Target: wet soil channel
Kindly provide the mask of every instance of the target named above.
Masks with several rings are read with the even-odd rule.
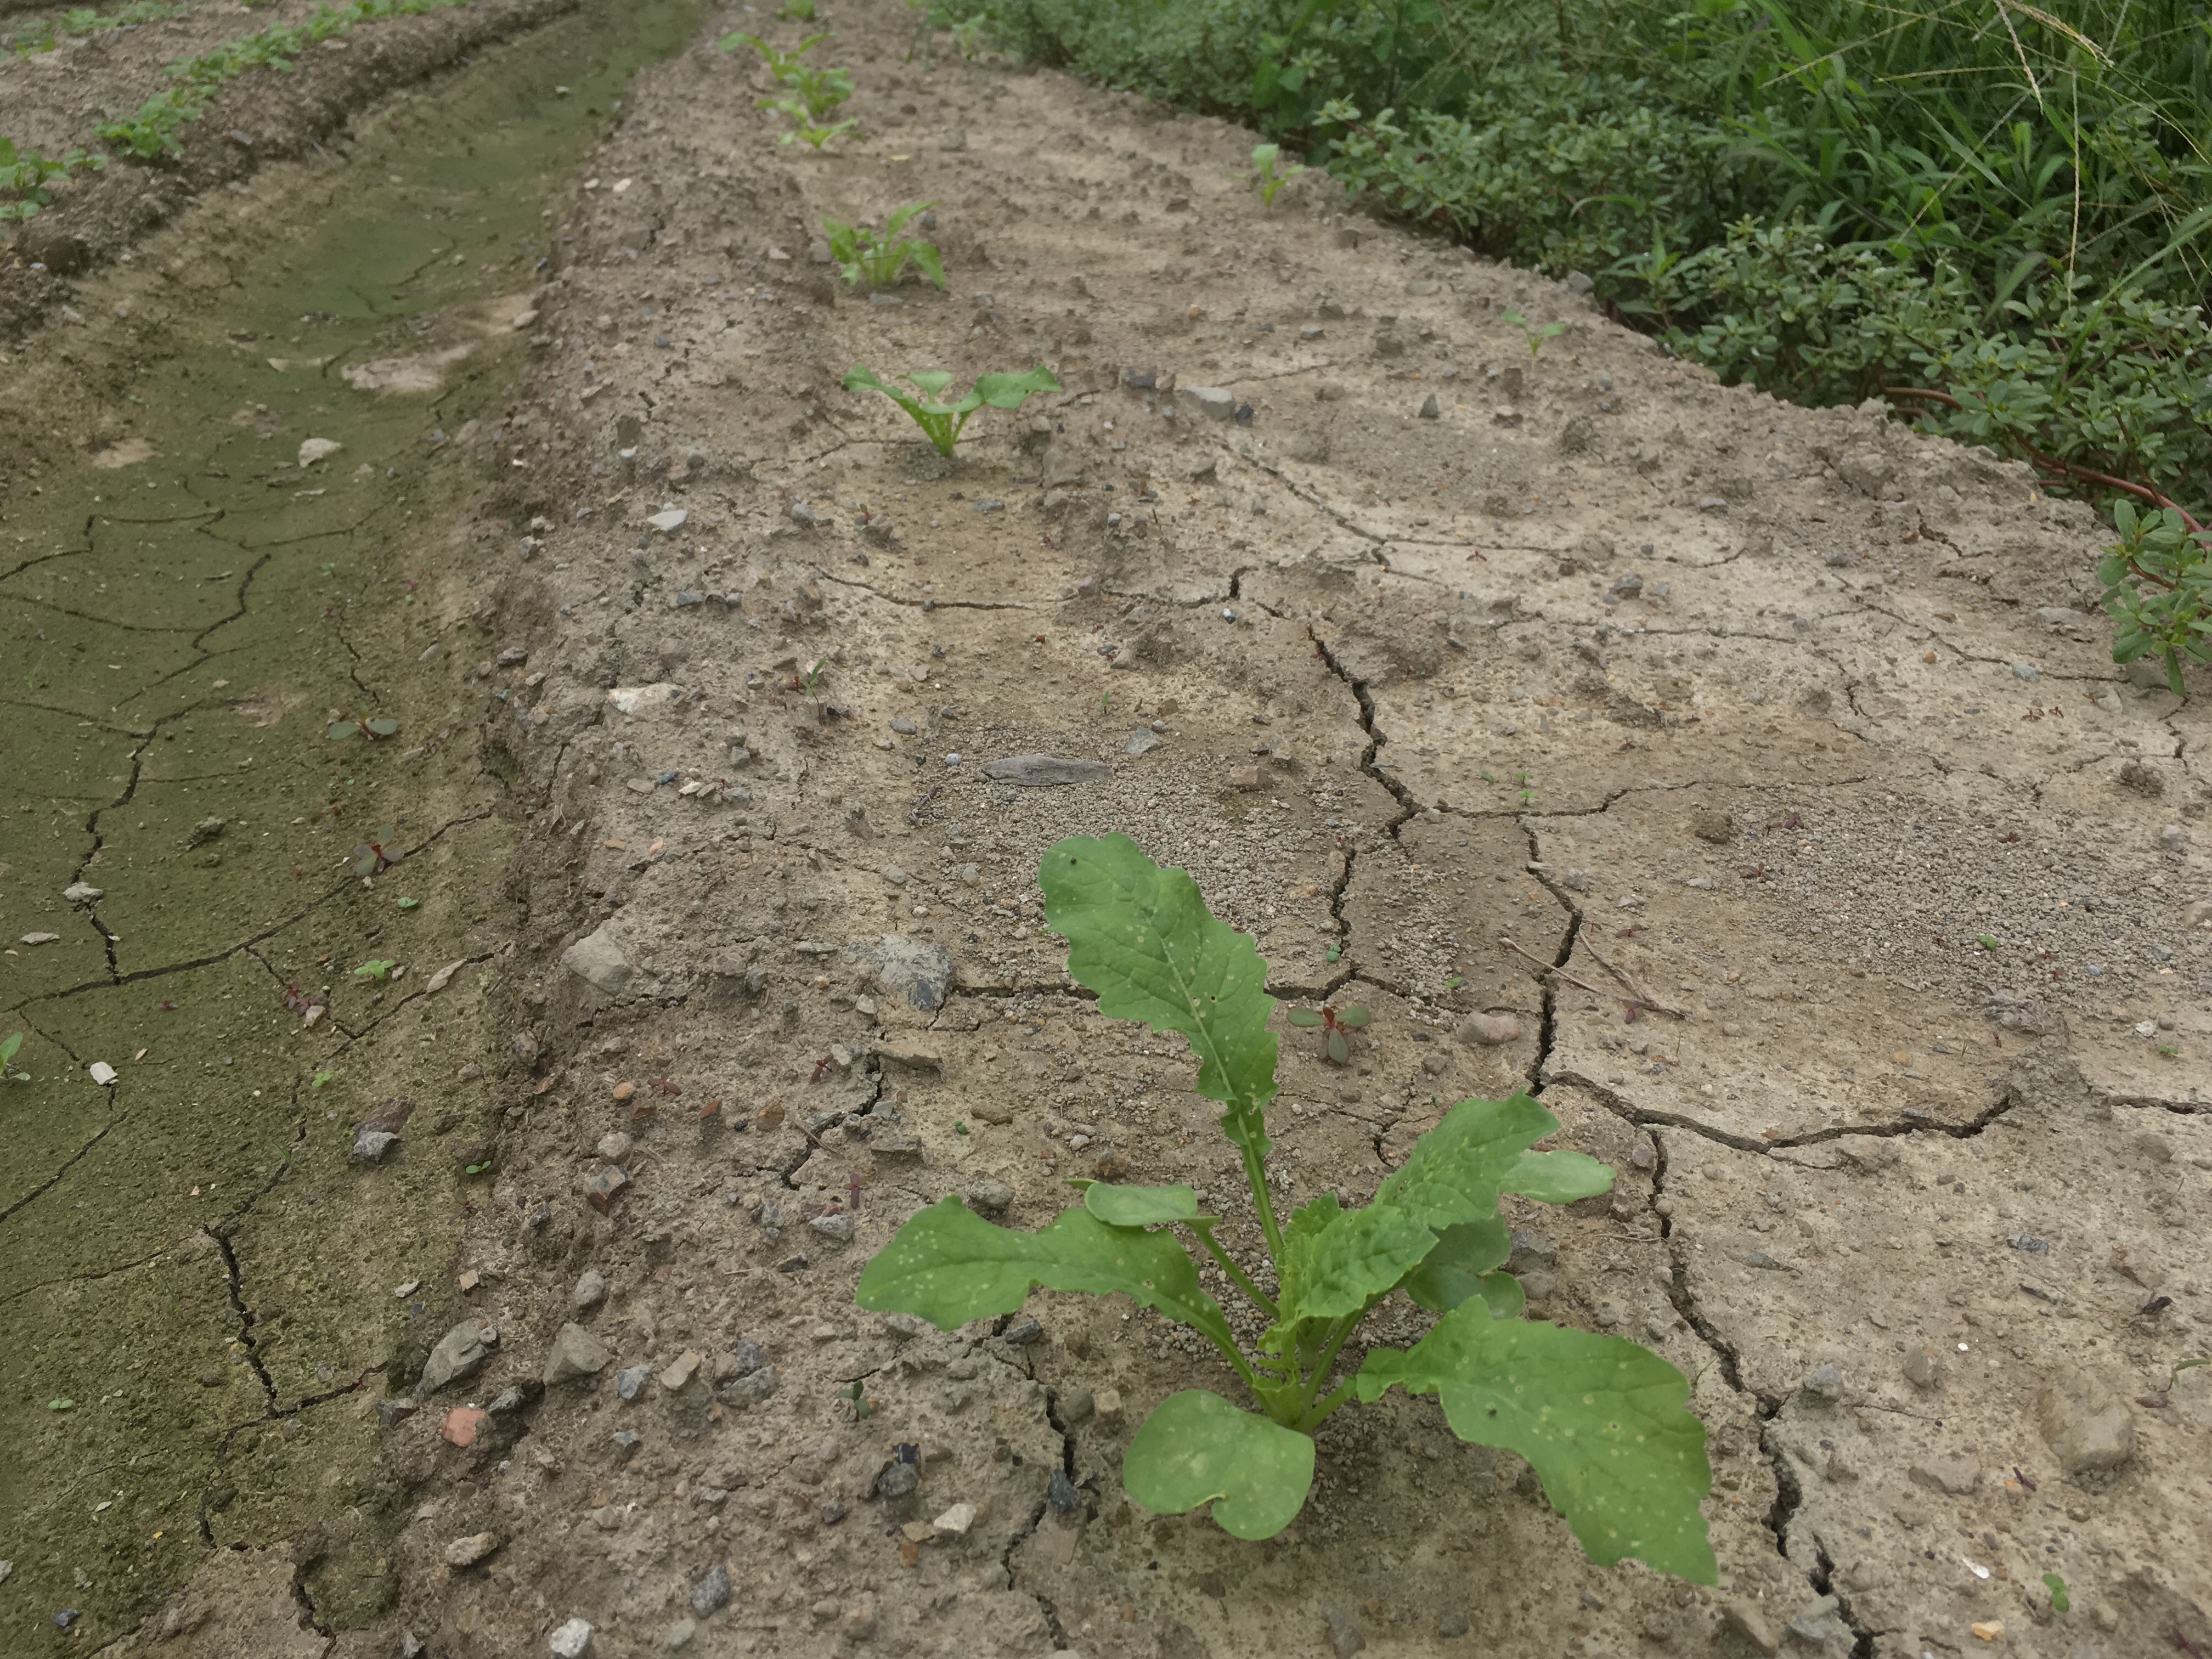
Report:
[[[590,5],[357,123],[344,153],[231,187],[78,296],[84,311],[11,369],[43,449],[68,452],[0,512],[0,667],[9,786],[0,821],[0,1035],[25,1034],[0,1100],[0,1556],[11,1559],[0,1648],[16,1654],[120,1635],[223,1546],[285,1544],[325,1629],[359,1626],[389,1598],[384,1541],[401,1494],[380,1465],[367,1379],[408,1363],[465,1312],[444,1289],[465,1216],[488,1200],[510,993],[505,964],[520,908],[504,884],[520,838],[486,732],[506,712],[487,680],[501,643],[486,594],[531,529],[532,446],[503,401],[530,338],[532,294],[560,255],[549,228],[631,75],[690,39],[696,7]],[[351,1162],[357,1127],[392,1100],[412,1106],[383,1164]],[[356,855],[365,842],[403,856],[389,869]]]

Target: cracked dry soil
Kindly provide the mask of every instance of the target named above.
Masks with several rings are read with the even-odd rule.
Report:
[[[2208,1372],[2171,1370],[2205,1349],[2212,969],[2203,708],[2113,668],[2089,580],[2099,527],[2014,468],[1854,410],[1809,412],[1712,385],[1556,287],[1353,216],[1308,175],[1267,216],[1238,182],[1250,136],[1042,73],[908,58],[905,11],[854,3],[826,15],[866,139],[821,158],[777,149],[748,63],[712,48],[740,9],[638,82],[561,222],[507,418],[458,446],[542,532],[494,589],[490,758],[522,829],[512,1024],[499,1029],[497,1166],[425,1297],[499,1340],[450,1382],[395,1362],[377,1405],[390,1593],[374,1611],[273,1620],[313,1651],[530,1655],[580,1619],[597,1653],[1248,1655],[1373,1653],[2148,1656],[2212,1650]],[[1060,835],[1115,829],[1194,874],[1218,913],[1255,932],[1285,1001],[1358,1000],[1375,1014],[1348,1066],[1285,1026],[1275,1176],[1285,1200],[1365,1196],[1453,1100],[1528,1086],[1620,1180],[1564,1212],[1508,1201],[1532,1315],[1647,1340],[1684,1370],[1710,1435],[1717,1589],[1587,1564],[1518,1460],[1456,1443],[1431,1401],[1389,1401],[1332,1419],[1307,1512],[1265,1545],[1132,1505],[1116,1472],[1129,1432],[1168,1392],[1234,1378],[1176,1327],[1112,1302],[1038,1294],[1022,1316],[948,1335],[852,1308],[859,1268],[912,1212],[951,1191],[1025,1228],[1064,1206],[1069,1175],[1191,1183],[1257,1240],[1182,1045],[1098,1017],[1042,925],[1036,859]],[[939,459],[885,402],[840,391],[848,367],[1020,369],[1045,361],[1065,386]],[[952,286],[854,298],[821,261],[817,224],[931,198]],[[276,1536],[207,1570],[288,1579]],[[1060,756],[1078,781],[1024,787],[993,762]],[[1425,1316],[1394,1298],[1365,1332],[1410,1340]],[[1534,356],[1506,310],[1567,329]],[[360,1205],[396,1175],[348,1171]]]

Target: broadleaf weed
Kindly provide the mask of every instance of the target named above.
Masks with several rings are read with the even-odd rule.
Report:
[[[1033,1287],[1127,1297],[1204,1336],[1246,1388],[1257,1411],[1198,1387],[1169,1395],[1127,1445],[1121,1474],[1127,1495],[1155,1514],[1209,1506],[1218,1525],[1247,1540],[1276,1535],[1301,1512],[1315,1477],[1315,1433],[1339,1408],[1377,1401],[1393,1386],[1437,1395],[1459,1437],[1526,1457],[1591,1559],[1604,1565],[1632,1555],[1656,1570],[1711,1584],[1717,1571],[1699,1504],[1711,1485],[1703,1426],[1686,1409],[1689,1382],[1664,1359],[1628,1340],[1524,1319],[1500,1196],[1565,1205],[1610,1189],[1613,1170],[1574,1151],[1534,1151],[1560,1123],[1533,1097],[1461,1101],[1413,1146],[1364,1209],[1347,1210],[1327,1193],[1279,1219],[1268,1177],[1266,1108],[1278,1091],[1273,1000],[1255,940],[1214,918],[1187,872],[1158,867],[1127,836],[1070,837],[1048,849],[1040,872],[1048,926],[1069,940],[1068,974],[1097,994],[1099,1012],[1185,1035],[1199,1060],[1194,1091],[1224,1107],[1220,1125],[1240,1156],[1276,1291],[1271,1296],[1218,1237],[1228,1223],[1201,1207],[1192,1188],[1073,1182],[1081,1199],[1034,1235],[994,1226],[951,1195],[911,1218],[862,1273],[855,1296],[861,1308],[919,1316],[943,1329],[1018,1310]],[[1441,1317],[1407,1351],[1375,1346],[1341,1377],[1338,1361],[1368,1313],[1397,1289]],[[1267,1323],[1256,1344],[1242,1345],[1204,1276],[1248,1297]],[[1297,1010],[1292,1024],[1320,1024],[1323,1017]]]
[[[955,377],[944,371],[916,371],[898,377],[920,390],[920,397],[884,381],[873,370],[860,365],[848,371],[842,383],[848,391],[874,390],[885,395],[908,414],[941,454],[949,459],[972,414],[986,405],[1008,410],[1018,410],[1031,394],[1060,391],[1060,385],[1048,369],[1041,366],[1025,375],[1003,373],[979,376],[968,393],[956,402],[945,403],[941,397]]]

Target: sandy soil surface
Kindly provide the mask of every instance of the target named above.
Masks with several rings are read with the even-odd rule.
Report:
[[[1712,384],[1557,287],[1353,216],[1310,178],[1265,212],[1242,180],[1251,137],[1037,71],[910,58],[904,9],[853,3],[825,13],[865,135],[819,157],[776,147],[755,69],[710,44],[743,8],[636,85],[558,236],[558,273],[534,296],[536,362],[503,418],[455,434],[541,530],[494,596],[495,740],[530,827],[498,1168],[453,1267],[457,1322],[379,1406],[384,1465],[410,1492],[390,1613],[323,1641],[342,1653],[535,1654],[589,1637],[591,1653],[1244,1655],[1751,1653],[2123,1656],[2212,1650],[2212,1372],[2172,1370],[2207,1348],[2212,935],[2203,704],[2113,667],[2090,575],[2100,527],[2014,467],[1856,410],[1811,413]],[[1177,1328],[1118,1304],[1039,1294],[1022,1317],[948,1334],[853,1308],[859,1269],[910,1212],[950,1193],[1022,1227],[1057,1212],[1072,1175],[1191,1182],[1233,1218],[1250,1212],[1180,1045],[1099,1018],[1042,925],[1036,858],[1059,836],[1115,829],[1194,874],[1216,911],[1255,932],[1286,1004],[1358,1000],[1376,1017],[1347,1066],[1286,1027],[1277,1175],[1284,1198],[1364,1197],[1453,1100],[1528,1086],[1621,1178],[1607,1198],[1512,1214],[1532,1315],[1646,1340],[1690,1375],[1713,1459],[1717,1589],[1588,1564],[1519,1460],[1457,1443],[1432,1403],[1397,1396],[1330,1423],[1307,1513],[1266,1545],[1133,1505],[1116,1474],[1130,1432],[1168,1392],[1234,1381]],[[977,422],[950,464],[846,369],[1024,369],[1043,362],[1065,390]],[[836,282],[818,224],[930,199],[951,284],[856,297]],[[1079,762],[1048,784],[1006,777],[1019,756]],[[1388,1304],[1366,1329],[1407,1340],[1425,1316]]]

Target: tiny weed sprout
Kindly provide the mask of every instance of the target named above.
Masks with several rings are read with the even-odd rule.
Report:
[[[1259,1407],[1249,1411],[1204,1388],[1185,1389],[1164,1399],[1126,1447],[1121,1473],[1128,1497],[1155,1514],[1184,1513],[1206,1504],[1223,1529],[1248,1540],[1279,1534],[1301,1511],[1315,1478],[1315,1431],[1342,1407],[1376,1402],[1393,1387],[1438,1396],[1447,1423],[1464,1440],[1520,1454],[1594,1562],[1638,1557],[1653,1569],[1710,1585],[1717,1573],[1699,1504],[1711,1486],[1703,1425],[1686,1408],[1689,1382],[1662,1358],[1630,1341],[1521,1318],[1525,1297],[1504,1265],[1510,1249],[1501,1195],[1564,1205],[1608,1191],[1612,1169],[1577,1152],[1534,1150],[1561,1124],[1534,1097],[1461,1101],[1415,1145],[1365,1208],[1347,1211],[1327,1194],[1279,1221],[1267,1178],[1265,1108],[1278,1092],[1272,1000],[1255,940],[1214,918],[1187,872],[1158,867],[1126,836],[1066,838],[1047,851],[1040,872],[1048,926],[1068,940],[1067,973],[1097,994],[1100,1013],[1183,1034],[1199,1060],[1194,1091],[1224,1106],[1220,1125],[1239,1152],[1278,1290],[1269,1297],[1216,1237],[1224,1218],[1203,1212],[1191,1188],[1073,1182],[1081,1199],[1035,1235],[994,1226],[951,1195],[914,1215],[860,1274],[855,1299],[862,1309],[914,1314],[945,1330],[1018,1312],[1033,1288],[1128,1297],[1209,1340]],[[1398,1288],[1440,1318],[1410,1349],[1369,1348],[1339,1364],[1366,1314]],[[1175,1229],[1182,1228],[1268,1323],[1248,1354]]]
[[[332,739],[343,739],[358,732],[371,742],[395,735],[399,728],[398,720],[386,717],[372,718],[364,714],[334,721],[329,727],[328,735]]]
[[[30,1081],[29,1074],[15,1069],[15,1058],[24,1041],[24,1033],[15,1032],[0,1039],[0,1081]]]
[[[939,401],[954,377],[945,371],[915,372],[899,377],[921,391],[920,398],[884,382],[871,369],[862,365],[849,370],[842,383],[848,391],[873,389],[890,398],[913,419],[942,455],[950,458],[969,417],[982,406],[1016,410],[1032,394],[1061,390],[1056,378],[1042,366],[1025,374],[996,374],[978,376],[970,392],[955,404]]]
[[[336,1073],[327,1071],[318,1071],[312,1077],[309,1085],[311,1090],[318,1090],[333,1080]]]
[[[809,36],[788,53],[778,51],[761,38],[738,31],[722,36],[717,43],[720,50],[733,52],[742,46],[751,46],[761,57],[774,79],[789,86],[800,70],[805,54],[830,36],[825,32]]]
[[[2114,661],[2124,664],[2154,654],[2164,669],[2170,690],[2184,694],[2183,665],[2212,663],[2212,532],[2176,507],[2140,513],[2130,501],[2115,501],[2112,513],[2120,539],[2096,570],[2105,587],[2103,607],[2115,617]]]
[[[2042,1574],[2042,1581],[2050,1593],[2051,1610],[2063,1614],[2070,1612],[2070,1601],[2063,1578],[2057,1573]]]
[[[396,831],[387,827],[375,830],[366,842],[356,845],[350,854],[356,873],[365,878],[380,874],[402,860],[405,853],[397,843]]]
[[[1322,1053],[1327,1059],[1339,1065],[1348,1062],[1350,1053],[1348,1033],[1364,1028],[1371,1018],[1369,1010],[1361,1006],[1351,1006],[1340,1011],[1327,1005],[1317,1012],[1294,1008],[1285,1017],[1291,1025],[1304,1028],[1323,1028]]]
[[[1501,319],[1521,328],[1527,340],[1533,358],[1538,358],[1545,343],[1565,331],[1565,324],[1555,321],[1543,325],[1540,328],[1531,325],[1522,313],[1513,309],[1500,313]]]
[[[880,237],[866,221],[853,225],[826,217],[823,222],[829,237],[831,254],[846,282],[856,289],[888,287],[895,283],[909,262],[941,290],[947,287],[939,250],[928,241],[895,240],[908,222],[937,204],[933,201],[902,206],[890,216]]]
[[[380,981],[387,980],[397,963],[395,959],[372,959],[354,969],[355,976]]]
[[[1263,210],[1271,210],[1273,200],[1281,189],[1293,179],[1306,170],[1303,165],[1292,163],[1279,173],[1276,167],[1280,156],[1279,145],[1262,144],[1255,147],[1252,155],[1254,171],[1249,176],[1262,198]]]

